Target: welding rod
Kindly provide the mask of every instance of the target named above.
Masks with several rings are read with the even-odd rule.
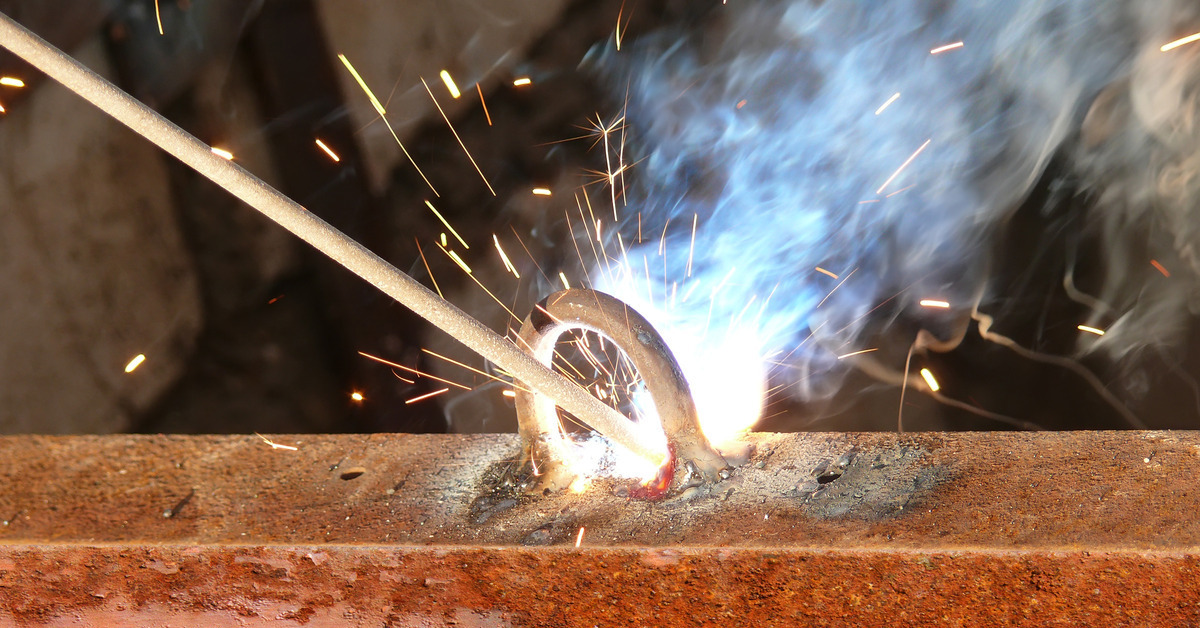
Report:
[[[467,346],[513,375],[534,390],[555,400],[557,404],[616,443],[657,464],[662,455],[640,441],[625,417],[561,375],[553,372],[515,345],[427,288],[241,167],[213,153],[208,146],[4,14],[0,12],[0,45],[18,56],[192,168]]]

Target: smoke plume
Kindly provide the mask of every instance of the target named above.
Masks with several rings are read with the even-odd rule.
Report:
[[[623,181],[616,181],[620,231],[606,228],[602,208],[596,210],[608,259],[591,271],[597,287],[631,303],[659,327],[681,358],[702,409],[732,415],[756,407],[769,379],[787,394],[805,400],[828,395],[856,362],[838,356],[893,343],[907,350],[914,333],[896,321],[913,320],[940,336],[973,311],[1001,315],[1006,296],[990,283],[992,242],[1055,158],[1064,161],[1074,189],[1087,196],[1086,231],[1100,243],[1102,272],[1086,294],[1068,273],[1063,284],[1094,314],[1077,322],[1107,329],[1104,337],[1081,333],[1074,355],[1098,352],[1120,361],[1146,347],[1176,344],[1197,307],[1200,169],[1200,42],[1163,52],[1161,46],[1200,29],[1200,6],[1188,1],[1009,0],[1005,2],[896,0],[886,2],[738,1],[714,8],[699,27],[669,29],[594,51],[588,62],[610,83],[624,113]],[[882,349],[873,359],[898,372],[904,363]],[[922,298],[948,301],[949,311],[920,307]]]

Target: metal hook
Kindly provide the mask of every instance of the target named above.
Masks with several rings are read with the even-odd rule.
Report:
[[[677,469],[692,466],[705,481],[715,481],[728,464],[703,435],[689,387],[674,356],[654,327],[634,309],[610,295],[588,289],[569,289],[552,294],[538,303],[524,322],[519,335],[524,345],[537,361],[549,366],[559,337],[571,329],[599,333],[624,351],[642,378],[658,413],[672,459],[663,462],[656,497],[665,494]],[[553,399],[518,387],[516,395],[517,418],[525,456],[537,465],[541,489],[559,490],[568,486],[575,478],[567,462],[570,454],[560,428]],[[591,425],[603,434],[603,429]]]

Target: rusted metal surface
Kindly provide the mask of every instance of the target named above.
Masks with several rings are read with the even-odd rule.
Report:
[[[1200,620],[1200,493],[1200,434],[1193,432],[1081,432],[1077,433],[755,434],[747,439],[755,448],[725,481],[656,502],[630,500],[623,485],[596,479],[586,492],[519,497],[501,482],[521,448],[515,435],[270,436],[273,442],[298,449],[275,449],[258,437],[0,437],[0,441],[0,625],[102,625],[108,622],[184,625],[302,624],[539,626],[752,624],[757,625],[1011,624],[1194,625]]]

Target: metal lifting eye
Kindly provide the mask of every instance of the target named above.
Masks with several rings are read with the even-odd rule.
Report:
[[[595,332],[607,338],[625,353],[640,375],[657,411],[672,457],[664,466],[662,491],[666,491],[676,468],[695,469],[705,481],[715,481],[727,462],[711,445],[700,429],[696,409],[689,387],[675,358],[659,334],[647,320],[626,304],[607,294],[587,289],[569,289],[552,294],[540,302],[524,321],[520,334],[524,346],[540,362],[549,366],[559,337],[568,331],[579,330]],[[540,478],[539,489],[561,490],[575,479],[567,460],[570,454],[559,424],[553,399],[518,387],[516,395],[517,418],[526,458],[536,462]],[[591,426],[604,434],[603,429]]]

